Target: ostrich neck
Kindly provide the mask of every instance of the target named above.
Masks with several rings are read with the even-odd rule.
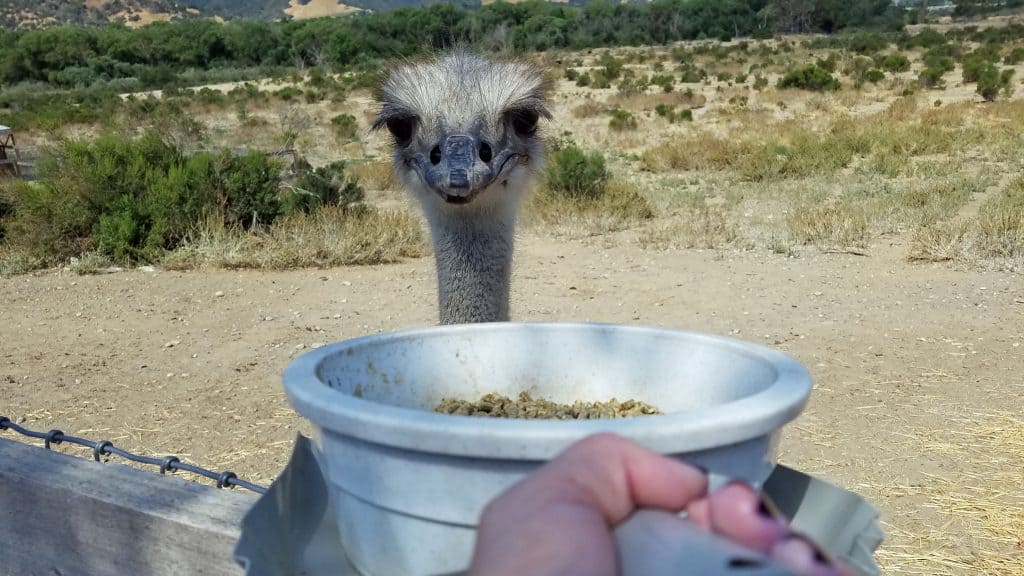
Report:
[[[457,214],[439,214],[431,221],[431,231],[435,249],[441,324],[454,324],[505,321],[509,320],[509,302],[515,219],[514,213],[498,217],[468,216]]]

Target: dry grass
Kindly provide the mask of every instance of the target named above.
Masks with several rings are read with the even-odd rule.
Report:
[[[915,529],[913,533],[888,525],[889,540],[876,554],[888,574],[945,575],[974,574],[992,576],[1019,576],[1024,573],[1024,493],[1021,489],[1024,478],[1024,421],[1017,412],[948,417],[948,425],[942,429],[918,431],[915,442],[921,452],[956,463],[958,471],[952,471],[943,476],[927,474],[924,481],[909,485],[867,486],[890,495],[909,496],[922,502],[921,513],[938,516],[939,520],[929,529]]]
[[[267,231],[249,232],[225,228],[218,220],[213,219],[180,248],[164,258],[163,265],[173,269],[188,269],[208,266],[222,268],[282,269],[387,263],[425,255],[428,251],[420,222],[406,212],[367,209],[345,211],[333,208],[322,208],[310,215],[296,215],[284,218]]]
[[[612,108],[621,108],[637,112],[654,109],[657,105],[662,104],[675,107],[679,106],[692,109],[704,107],[707,100],[704,95],[697,93],[688,94],[684,91],[677,90],[669,93],[659,92],[652,92],[626,95],[620,94],[614,94],[607,99],[607,105]]]
[[[682,137],[666,141],[643,152],[640,163],[641,169],[653,172],[659,172],[683,170],[721,170],[734,166],[738,159],[749,152],[749,144],[719,137],[706,132],[702,132],[692,137]]]
[[[0,247],[0,277],[6,277],[28,273],[46,266],[46,262],[42,259],[27,252],[23,251]]]
[[[371,190],[395,190],[400,189],[401,185],[390,163],[380,160],[370,160],[365,162],[353,163],[348,167],[356,177],[362,186]]]
[[[572,117],[579,119],[592,118],[604,116],[608,114],[609,107],[607,105],[601,104],[593,100],[588,100],[572,109]]]
[[[649,249],[683,248],[714,249],[734,246],[740,239],[740,234],[735,217],[720,205],[704,205],[674,218],[670,221],[641,231],[638,241],[642,248]]]
[[[606,184],[604,193],[596,199],[574,198],[543,188],[539,190],[532,196],[527,208],[527,220],[530,225],[543,228],[557,235],[572,237],[583,237],[599,235],[625,229],[654,216],[653,211],[648,201],[631,184],[618,180],[612,180]]]
[[[869,237],[869,229],[868,216],[863,207],[849,201],[839,201],[823,204],[809,204],[796,209],[787,217],[786,224],[791,238],[797,243],[813,245],[826,250],[851,251],[867,248]]]
[[[914,233],[907,258],[912,261],[953,261],[975,265],[989,263],[1008,270],[1018,270],[1024,268],[1024,178],[1019,178],[986,200],[981,206],[977,215],[958,221],[938,221],[929,223]]]

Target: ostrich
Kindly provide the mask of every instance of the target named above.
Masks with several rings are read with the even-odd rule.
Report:
[[[495,61],[460,50],[428,62],[404,64],[391,72],[379,91],[380,112],[372,129],[388,128],[394,142],[393,168],[406,187],[415,194],[426,217],[435,249],[441,324],[508,321],[510,284],[515,223],[522,200],[544,163],[544,147],[536,132],[540,117],[551,118],[545,102],[548,85],[540,69],[521,61]]]

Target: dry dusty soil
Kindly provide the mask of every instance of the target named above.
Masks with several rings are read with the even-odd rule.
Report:
[[[880,507],[890,537],[879,555],[888,573],[943,574],[1019,574],[1024,503],[1021,454],[1002,443],[1020,437],[1024,389],[1024,280],[1020,275],[905,263],[903,246],[877,245],[870,255],[814,254],[793,258],[764,252],[652,251],[538,237],[528,232],[519,241],[513,291],[514,318],[529,321],[597,321],[648,324],[731,335],[777,347],[802,361],[814,375],[815,388],[808,410],[788,428],[780,460],[864,494]],[[37,430],[54,427],[95,439],[108,438],[129,449],[156,454],[175,453],[203,466],[232,469],[244,478],[268,483],[286,462],[295,433],[310,429],[288,406],[280,381],[281,370],[297,353],[321,343],[378,332],[428,325],[437,321],[433,263],[427,258],[394,265],[283,272],[222,271],[180,272],[138,270],[83,277],[55,271],[0,280],[0,412]]]

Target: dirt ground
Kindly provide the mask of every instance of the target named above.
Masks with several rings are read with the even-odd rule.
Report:
[[[986,559],[1023,554],[1020,539],[1024,519],[1020,454],[1004,454],[984,438],[962,436],[999,422],[1019,436],[1024,408],[1024,281],[1015,274],[957,270],[945,265],[908,265],[902,245],[878,245],[868,257],[845,254],[811,254],[795,258],[758,251],[644,251],[634,247],[600,247],[583,241],[553,240],[528,231],[519,241],[513,291],[513,318],[528,321],[595,321],[648,324],[730,335],[777,347],[807,364],[816,382],[808,411],[788,427],[780,461],[862,493],[880,507],[889,537],[879,556],[889,573],[940,574],[1015,573],[979,571]],[[280,381],[281,369],[297,354],[318,344],[378,332],[428,325],[437,321],[433,261],[428,257],[395,265],[284,272],[210,271],[186,273],[136,270],[93,277],[54,271],[0,280],[0,413],[36,429],[57,428],[94,439],[107,438],[126,448],[153,454],[174,453],[210,468],[230,468],[246,479],[268,483],[285,464],[295,433],[311,430],[288,406]],[[1000,505],[1004,524],[993,527],[991,517],[974,511]],[[973,487],[961,499],[954,487]]]

